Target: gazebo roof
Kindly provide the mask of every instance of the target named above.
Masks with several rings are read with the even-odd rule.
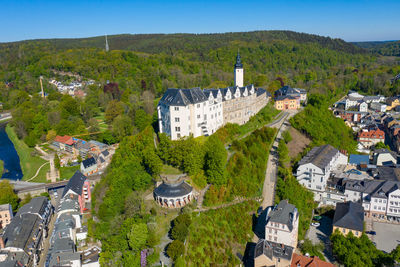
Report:
[[[193,188],[188,184],[184,181],[183,180],[178,183],[171,184],[164,182],[156,188],[155,187],[154,192],[157,196],[164,197],[181,197],[186,195],[192,192]]]

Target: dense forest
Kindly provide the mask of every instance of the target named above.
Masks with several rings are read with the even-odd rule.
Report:
[[[368,49],[370,52],[385,56],[400,56],[400,41],[383,41],[379,42],[359,42],[353,43],[356,45],[362,48]]]

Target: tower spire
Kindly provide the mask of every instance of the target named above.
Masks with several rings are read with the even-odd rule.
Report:
[[[243,64],[241,62],[241,58],[239,52],[239,47],[238,50],[236,58],[235,68],[243,68]]]
[[[108,42],[107,35],[105,35],[105,49],[107,53],[109,50],[109,46]]]

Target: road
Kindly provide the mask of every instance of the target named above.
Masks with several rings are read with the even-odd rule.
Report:
[[[46,259],[50,246],[50,238],[54,228],[54,226],[57,216],[56,210],[58,205],[59,199],[61,195],[63,189],[59,189],[58,191],[58,195],[56,198],[53,193],[52,195],[51,193],[51,202],[55,209],[54,213],[48,225],[47,239],[46,237],[43,242],[44,242],[43,249],[40,258],[38,266],[43,267],[41,266],[45,266],[45,263]]]
[[[264,182],[262,195],[263,199],[262,204],[263,209],[274,204],[275,189],[275,185],[277,177],[278,165],[277,167],[278,161],[278,155],[277,150],[279,141],[283,132],[287,130],[289,126],[288,120],[293,116],[299,112],[299,110],[292,110],[290,111],[285,111],[281,118],[280,118],[274,122],[269,124],[268,127],[277,128],[278,130],[276,137],[270,151],[267,163],[266,173]]]

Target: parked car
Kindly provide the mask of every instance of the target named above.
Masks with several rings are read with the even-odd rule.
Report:
[[[374,231],[368,231],[365,233],[372,235],[376,235],[376,232]]]
[[[322,219],[322,216],[317,215],[313,217],[313,220],[318,221]]]
[[[316,227],[320,226],[320,223],[318,222],[312,222],[311,225]]]

